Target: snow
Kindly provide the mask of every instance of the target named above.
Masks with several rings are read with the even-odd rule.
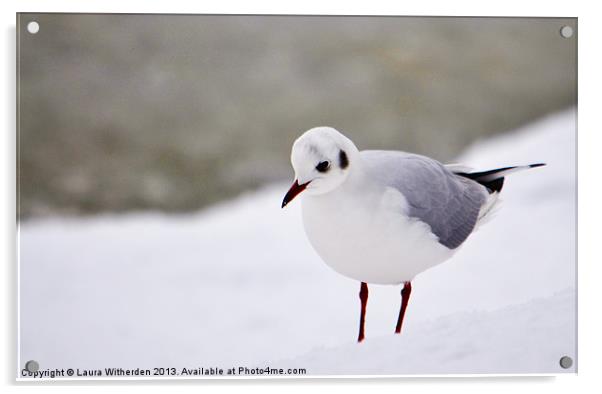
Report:
[[[564,371],[557,362],[564,354],[576,359],[576,222],[575,113],[574,108],[548,117],[510,133],[474,144],[458,161],[479,169],[544,161],[548,166],[511,175],[504,186],[502,205],[494,218],[472,235],[453,259],[416,277],[402,336],[393,335],[400,300],[398,287],[370,285],[365,343],[355,344],[359,315],[358,283],[337,274],[322,263],[309,244],[303,232],[298,202],[279,209],[287,184],[272,185],[194,214],[170,215],[151,213],[29,220],[20,224],[20,365],[31,359],[38,360],[41,369],[68,368],[239,367],[306,367],[308,374],[346,374],[551,373],[576,372],[576,364]]]
[[[285,364],[287,368],[305,365],[313,366],[312,372],[318,374],[340,374],[344,375],[413,374],[535,374],[543,371],[556,372],[559,368],[559,355],[574,352],[574,344],[570,339],[574,332],[573,321],[569,319],[543,319],[533,311],[538,309],[568,316],[574,315],[574,298],[571,290],[566,290],[548,297],[534,300],[528,303],[504,308],[492,312],[476,311],[466,311],[440,317],[409,328],[399,337],[380,337],[361,345],[349,344],[341,346],[337,349],[319,349]]]

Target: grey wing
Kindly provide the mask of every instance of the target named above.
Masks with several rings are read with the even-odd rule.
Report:
[[[397,188],[405,197],[409,205],[409,216],[419,219],[429,225],[432,231],[438,238],[440,243],[450,249],[455,249],[463,243],[473,230],[478,219],[481,207],[485,204],[488,194],[485,188],[472,180],[455,175],[443,165],[437,161],[420,155],[391,151],[364,151],[360,153],[371,174],[387,186]]]

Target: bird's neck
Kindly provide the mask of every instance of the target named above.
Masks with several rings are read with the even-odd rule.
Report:
[[[368,178],[366,174],[366,169],[363,161],[358,151],[356,155],[355,153],[353,159],[351,166],[349,170],[349,174],[346,180],[341,184],[341,188],[347,189],[351,189],[366,186]]]

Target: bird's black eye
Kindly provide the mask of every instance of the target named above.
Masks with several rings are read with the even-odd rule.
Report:
[[[322,161],[316,166],[316,170],[323,173],[328,171],[330,167],[330,165],[329,161]]]

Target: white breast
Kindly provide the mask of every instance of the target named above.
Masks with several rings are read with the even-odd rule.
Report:
[[[407,204],[404,197],[395,188],[379,189],[375,187],[371,190],[362,190],[359,194],[340,188],[328,194],[313,196],[304,196],[302,206],[304,227],[311,244],[326,264],[341,274],[359,281],[381,284],[397,284],[411,280],[419,273],[448,259],[455,252],[437,242],[436,236],[432,234],[428,225],[406,216]]]

